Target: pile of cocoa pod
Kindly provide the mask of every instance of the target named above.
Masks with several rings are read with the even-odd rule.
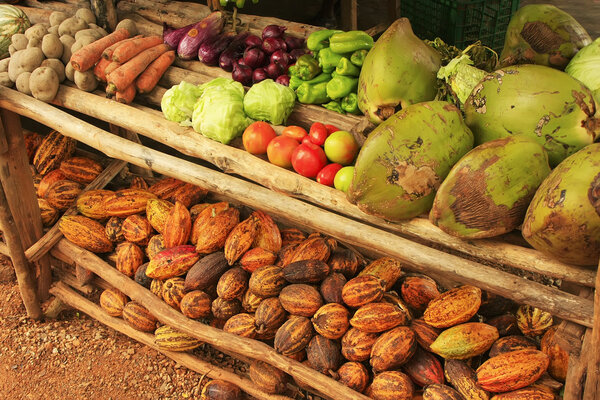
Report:
[[[221,328],[226,332],[269,343],[278,352],[303,363],[376,400],[422,399],[555,399],[565,379],[568,356],[554,341],[555,328],[551,314],[528,306],[520,306],[471,286],[461,286],[445,291],[430,277],[404,271],[399,261],[386,257],[369,261],[357,252],[320,233],[307,234],[295,228],[280,228],[268,214],[258,210],[251,212],[226,202],[204,203],[205,190],[172,178],[164,178],[149,186],[140,177],[128,188],[115,191],[95,190],[80,194],[76,204],[81,215],[63,217],[59,223],[60,231],[73,243],[96,253],[105,253],[119,271],[130,277],[187,317]],[[111,315],[121,317],[137,330],[154,332],[157,345],[170,351],[188,351],[200,346],[200,341],[166,325],[159,326],[152,312],[114,288],[102,292],[99,303]],[[250,366],[249,376],[255,384],[267,393],[285,393],[290,376],[266,363],[256,362]],[[306,382],[295,382],[299,386],[306,388]]]

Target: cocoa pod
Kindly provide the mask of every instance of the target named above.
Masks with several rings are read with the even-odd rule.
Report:
[[[357,362],[350,361],[344,363],[337,371],[335,377],[339,382],[356,391],[362,393],[366,388],[369,382],[369,374],[365,366]]]
[[[122,316],[124,321],[128,323],[132,327],[137,330],[145,332],[154,332],[156,326],[157,320],[145,307],[138,303],[134,301],[129,301],[123,308]]]
[[[489,394],[479,386],[475,372],[465,361],[460,360],[446,359],[444,366],[444,374],[447,380],[465,399],[476,400],[489,400],[490,398]]]
[[[224,253],[229,265],[233,265],[251,246],[258,232],[258,224],[259,222],[256,216],[252,215],[250,217],[236,225],[227,237],[224,247]]]
[[[121,228],[124,238],[128,241],[143,246],[148,244],[151,234],[152,236],[153,229],[148,220],[144,217],[140,215],[136,214],[128,216],[124,221]]]
[[[203,254],[209,254],[216,251],[222,251],[226,240],[229,234],[239,222],[239,210],[229,206],[229,203],[223,202],[213,204],[202,210],[198,216],[194,221],[190,239],[192,244],[196,245],[197,251]]]
[[[166,249],[165,243],[162,234],[157,234],[159,235],[154,235],[149,238],[148,244],[146,248],[146,252],[148,259],[152,260],[161,252]]]
[[[370,303],[363,306],[358,309],[350,321],[351,325],[365,332],[382,332],[393,328],[399,325],[407,325],[409,321],[407,319],[405,313],[396,306],[390,303],[382,302],[378,302],[376,303]]]
[[[223,327],[223,331],[234,334],[238,336],[250,338],[254,338],[256,336],[255,319],[251,314],[244,313],[240,313],[232,316],[228,319]]]
[[[415,310],[422,312],[426,309],[431,300],[437,297],[441,294],[438,288],[437,282],[435,282],[432,278],[422,275],[418,276],[409,276],[404,279],[401,286],[401,294],[402,298],[407,304],[409,306]]]
[[[407,375],[399,371],[385,371],[375,375],[368,391],[368,396],[376,400],[412,400],[414,389],[413,383]]]
[[[403,372],[410,376],[411,378],[417,385],[422,387],[433,384],[444,384],[444,371],[438,358],[431,353],[423,350],[417,346],[414,354],[402,367]]]
[[[105,232],[109,240],[113,242],[120,242],[124,240],[123,232],[122,231],[122,227],[123,219],[116,217],[110,217],[106,223],[105,228]]]
[[[169,248],[160,252],[150,261],[146,271],[146,273],[149,277],[159,279],[168,279],[174,277],[183,275],[189,271],[198,260],[199,256],[196,252],[193,246],[187,245],[182,245],[173,248]],[[186,284],[186,291],[192,290],[197,288],[191,288],[188,290],[188,286]]]
[[[492,392],[507,392],[523,388],[531,384],[541,377],[546,370],[549,364],[549,357],[541,351],[530,349],[524,349],[498,355],[487,360],[476,371],[478,384],[485,390]]]
[[[386,292],[380,301],[390,303],[394,305],[404,313],[407,321],[411,321],[413,317],[410,309],[398,295],[394,292]]]
[[[516,313],[517,324],[522,333],[527,336],[535,336],[542,335],[553,323],[553,319],[551,314],[535,307],[527,305],[521,305],[518,309]]]
[[[183,315],[192,319],[197,319],[209,317],[211,314],[211,300],[207,293],[200,290],[195,290],[185,294],[180,303],[180,309]]]
[[[253,212],[253,215],[258,219],[258,231],[251,247],[257,248],[261,248],[271,253],[276,254],[280,249],[282,245],[282,238],[279,229],[271,217],[267,214],[259,210]]]
[[[359,261],[357,256],[355,252],[349,249],[338,249],[332,253],[328,261],[329,266],[330,265],[332,272],[340,273],[344,275],[348,279],[352,279],[356,274],[359,265]]]
[[[166,221],[169,214],[174,205],[170,202],[166,200],[156,198],[154,199],[148,199],[146,207],[146,216],[152,227],[158,232],[162,234],[164,230]]]
[[[409,327],[400,326],[384,333],[377,339],[372,348],[370,359],[370,363],[375,372],[394,369],[406,363],[414,354],[417,348],[417,344],[415,334]]]
[[[555,335],[557,330],[557,326],[553,326],[546,331],[541,340],[540,350],[549,356],[549,362],[548,373],[554,378],[562,382],[565,382],[567,374],[569,359],[569,354],[559,345],[555,339]]]
[[[165,221],[163,236],[165,241],[165,245],[167,248],[179,246],[187,243],[191,232],[191,217],[188,209],[180,202],[176,202],[173,208],[169,212]]]
[[[529,338],[524,336],[514,335],[509,335],[511,336],[501,337],[495,341],[489,351],[489,357],[493,357],[503,353],[528,348],[537,349],[537,344],[533,340]]]
[[[297,228],[288,228],[280,231],[281,236],[282,240],[282,247],[286,246],[290,244],[296,244],[300,243],[306,239],[306,235]]]
[[[116,248],[116,269],[128,277],[134,277],[137,270],[143,263],[144,255],[140,247],[133,243],[129,242],[121,242]]]
[[[211,303],[211,310],[216,319],[227,320],[240,312],[242,307],[240,302],[238,299],[226,300],[218,297]]]
[[[153,280],[146,275],[146,270],[149,263],[145,263],[141,265],[140,265],[136,272],[134,276],[134,279],[137,283],[146,288],[149,289],[152,281]]]
[[[380,301],[384,294],[384,284],[382,280],[373,275],[362,275],[349,280],[344,286],[342,290],[342,298],[345,304],[353,308],[358,308],[368,303]]]
[[[165,350],[169,351],[182,352],[189,350],[193,350],[203,344],[196,338],[188,335],[168,325],[162,325],[154,331],[154,341],[160,350]]]
[[[63,135],[57,131],[52,131],[43,138],[36,151],[33,157],[32,163],[38,173],[44,175],[50,171],[58,168],[61,162],[65,159],[69,157],[74,153],[77,141],[73,139]]]
[[[60,214],[58,210],[52,207],[45,199],[39,198],[37,200],[40,211],[43,226],[47,227],[53,225],[57,220]]]
[[[349,319],[349,312],[343,305],[336,303],[328,303],[319,308],[315,313],[311,320],[315,331],[324,337],[330,339],[339,339],[346,333],[350,326]]]
[[[182,186],[186,183],[173,177],[164,177],[149,187],[147,190],[152,193],[157,197],[161,199],[165,199],[170,198],[172,194],[178,187]]]
[[[98,189],[96,190],[90,190],[83,193],[76,199],[76,207],[79,213],[87,217],[100,220],[105,219],[107,215],[104,207],[104,203],[106,199],[114,193],[109,190]]]
[[[299,362],[301,362],[305,360],[306,358],[306,352],[304,348],[303,350],[302,350],[298,352],[286,355],[287,357]]]
[[[279,295],[286,282],[285,281],[283,272],[281,268],[276,266],[271,265],[259,268],[251,274],[249,282],[249,289],[255,294],[260,297],[266,298]]]
[[[276,254],[262,248],[258,247],[251,249],[244,253],[239,262],[243,269],[251,273],[260,267],[268,265],[273,265],[277,258]]]
[[[29,162],[31,163],[36,152],[43,140],[44,136],[38,133],[24,130],[24,135],[23,137],[28,158]]]
[[[130,187],[129,185],[130,188],[147,190],[149,187],[148,183],[142,177],[138,176],[134,176],[131,180]]]
[[[325,303],[336,303],[343,304],[342,294],[342,290],[347,281],[345,277],[342,273],[336,273],[332,273],[323,280],[320,286],[320,292],[323,299]]]
[[[230,300],[236,298],[241,297],[248,287],[248,281],[249,277],[247,272],[241,268],[235,267],[224,272],[217,282],[217,295],[226,300]]]
[[[37,189],[37,196],[40,198],[44,198],[50,186],[58,181],[67,180],[67,179],[63,172],[58,169],[55,169],[50,171],[46,174],[42,176]]]
[[[312,368],[326,375],[334,376],[334,371],[338,369],[342,363],[343,359],[340,350],[340,346],[338,342],[334,340],[328,339],[320,335],[315,335],[310,341],[306,348],[307,358]]]
[[[494,326],[498,329],[500,336],[516,335],[520,335],[521,333],[517,325],[516,317],[512,314],[502,314],[504,315],[496,316],[486,320],[487,324]]]
[[[242,307],[246,312],[250,313],[254,313],[257,309],[261,302],[262,302],[263,298],[260,297],[255,295],[252,291],[248,289],[244,294],[242,298]]]
[[[491,400],[556,400],[557,398],[553,393],[539,388],[533,387],[528,387],[520,389],[514,391],[503,393],[498,394],[492,397]]]
[[[87,157],[71,157],[61,161],[59,168],[68,179],[83,184],[91,183],[104,169],[101,164]]]
[[[161,299],[162,299],[162,288],[164,281],[157,279],[153,279],[150,286],[150,290],[153,294]]]
[[[292,257],[294,253],[296,248],[298,247],[299,243],[293,243],[282,247],[279,251],[277,255],[277,260],[276,265],[280,267],[282,267],[289,264]]]
[[[222,252],[216,252],[203,257],[194,264],[187,273],[185,281],[185,291],[200,290],[206,290],[212,285],[217,283],[220,277],[229,267]]]
[[[473,323],[466,323],[454,326],[443,331],[430,346],[431,351],[447,359],[466,359],[485,353],[499,337],[497,329],[490,325],[475,322]]]
[[[493,317],[514,311],[516,308],[514,301],[487,291],[483,291],[482,296],[482,303],[477,313],[487,318]]]
[[[359,274],[359,276],[366,275],[372,275],[381,279],[384,283],[386,291],[391,290],[395,283],[400,277],[402,273],[402,266],[399,261],[389,257],[384,257],[373,261],[364,268]]]
[[[305,317],[293,316],[278,329],[274,339],[274,348],[279,353],[285,355],[296,353],[304,349],[308,344],[314,335],[314,331],[311,321]]]
[[[205,197],[208,192],[208,190],[189,183],[185,183],[185,184],[177,187],[171,194],[167,199],[173,203],[178,201],[182,203],[184,207],[189,208],[199,202]]]
[[[280,304],[287,312],[293,315],[308,317],[312,317],[315,313],[323,304],[323,300],[317,290],[312,286],[304,284],[291,284],[282,289],[279,295]]]
[[[437,297],[430,302],[423,315],[424,320],[430,325],[437,328],[445,328],[453,326],[469,321],[476,313],[481,303],[481,290],[473,286],[467,285],[449,290]]]
[[[213,205],[214,204],[208,203],[199,203],[194,205],[189,209],[191,218],[194,222],[202,211],[207,208]],[[225,202],[222,202],[222,204],[226,204],[228,208],[229,204]],[[196,244],[193,241],[192,244]]]
[[[162,298],[168,305],[177,310],[180,310],[181,299],[182,300],[184,296],[184,279],[179,277],[170,278],[165,280],[162,286]]]
[[[107,237],[104,227],[96,221],[86,217],[78,215],[69,215],[61,218],[58,224],[59,229],[66,239],[78,246],[95,253],[103,253],[112,251],[113,247],[113,243]]]
[[[428,386],[424,389],[423,396],[423,400],[463,400],[463,396],[458,392],[454,389],[446,385],[435,383]]]
[[[221,380],[212,380],[203,387],[200,397],[200,400],[243,400],[243,394],[240,388],[233,384],[229,382]]]
[[[73,204],[82,191],[82,186],[78,183],[68,180],[62,180],[54,183],[50,186],[45,194],[44,198],[51,206],[60,211],[65,211]]]
[[[347,360],[360,362],[368,360],[370,356],[372,348],[379,336],[377,333],[368,333],[355,328],[351,328],[343,335],[341,342],[341,350],[342,354]]]
[[[325,239],[318,237],[311,237],[313,238],[308,238],[299,244],[289,262],[292,263],[308,260],[318,260],[324,263],[329,259],[331,250]]]
[[[284,372],[277,368],[270,365],[270,364],[260,361],[254,361],[250,364],[249,371],[249,375],[252,382],[262,391],[271,394],[281,394],[285,392],[286,388],[286,383],[288,380],[288,376]]]
[[[271,297],[273,298],[264,299],[259,305],[256,310],[255,315],[256,331],[261,334],[267,331],[272,331],[278,329],[285,321],[287,316],[286,311],[277,297]]]
[[[410,325],[411,329],[415,332],[417,341],[421,347],[428,351],[432,351],[430,347],[431,345],[437,338],[442,331],[427,324],[423,319],[419,318],[411,321]]]
[[[103,291],[100,297],[100,306],[105,310],[108,315],[115,317],[120,317],[122,314],[124,306],[129,302],[127,296],[117,289],[111,288]]]
[[[553,393],[557,393],[561,391],[561,390],[565,385],[552,377],[547,371],[533,384],[529,387],[547,391]]]
[[[104,205],[107,215],[121,217],[123,218],[132,215],[145,212],[148,200],[157,197],[152,193],[143,189],[122,189],[117,191],[110,197],[106,199]]]
[[[325,262],[314,259],[304,260],[292,262],[282,268],[283,275],[285,280],[290,283],[317,283],[323,280],[330,273],[330,267]]]

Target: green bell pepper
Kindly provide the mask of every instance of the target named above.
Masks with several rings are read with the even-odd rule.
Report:
[[[358,107],[358,101],[357,94],[355,93],[350,93],[350,94],[343,98],[341,102],[341,107],[345,112],[353,114],[360,114],[360,111]]]
[[[349,76],[353,76],[358,77],[360,73],[360,68],[359,68],[353,64],[351,62],[348,58],[344,57],[343,56],[338,64],[337,63],[336,69],[336,73],[340,75]]]
[[[337,33],[331,36],[329,40],[331,50],[336,53],[341,54],[363,49],[370,50],[373,46],[374,42],[372,37],[363,31],[349,31],[347,32]]]
[[[312,51],[318,51],[324,48],[328,47],[328,41],[333,34],[344,32],[339,30],[324,29],[322,30],[316,31],[309,35],[307,39],[306,44],[307,48]]]
[[[323,107],[329,110],[337,112],[342,114],[346,114],[345,113],[339,101],[330,101],[329,103],[323,104]]]
[[[324,82],[328,82],[332,78],[331,74],[323,73],[321,73],[314,78],[308,81],[305,81],[298,77],[299,76],[290,75],[290,80],[289,87],[295,90],[303,83],[305,82],[311,85],[314,85],[318,83]]]
[[[368,53],[368,50],[364,49],[360,50],[358,50],[352,53],[350,60],[353,64],[359,67],[362,67],[365,58]]]
[[[356,92],[358,87],[358,78],[339,75],[330,80],[327,84],[327,94],[330,98],[335,100],[340,99],[348,95],[352,92]]]
[[[305,54],[298,58],[298,59],[294,65],[289,68],[292,69],[291,74],[297,76],[303,80],[307,81],[312,79],[321,73],[321,68],[317,60],[309,54]]]
[[[330,73],[335,70],[343,55],[337,54],[333,52],[330,48],[325,48],[319,52],[318,59],[319,64],[323,71],[323,72]]]
[[[320,104],[325,103],[331,100],[327,95],[327,88],[328,82],[323,82],[312,85],[307,82],[303,82],[296,90],[297,97],[299,102],[305,104]]]

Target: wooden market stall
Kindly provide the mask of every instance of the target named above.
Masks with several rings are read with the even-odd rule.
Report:
[[[83,290],[88,285],[119,287],[127,296],[151,309],[158,320],[240,359],[257,359],[270,363],[303,382],[327,399],[363,399],[367,397],[299,363],[281,355],[262,342],[239,337],[184,317],[139,285],[117,271],[101,258],[72,244],[63,238],[56,226],[43,233],[24,146],[20,117],[25,117],[58,131],[114,159],[101,175],[83,190],[103,188],[129,164],[188,182],[210,191],[217,198],[265,211],[281,223],[326,234],[370,257],[391,256],[403,262],[408,270],[423,272],[451,285],[470,284],[496,295],[543,309],[562,320],[557,334],[571,358],[564,394],[565,399],[595,398],[600,359],[600,295],[600,280],[593,270],[561,263],[528,247],[518,234],[509,234],[500,238],[466,241],[447,235],[423,217],[395,224],[363,213],[340,192],[273,165],[238,148],[223,145],[165,119],[157,109],[165,89],[185,79],[192,83],[203,83],[228,73],[193,61],[179,61],[161,78],[160,86],[128,106],[105,98],[103,92],[86,93],[70,85],[62,85],[51,106],[11,89],[0,87],[1,128],[0,133],[0,177],[4,190],[0,192],[0,217],[5,243],[0,243],[0,252],[11,255],[29,317],[41,318],[39,300],[50,293],[113,328],[151,347],[156,347],[151,336],[134,330],[117,318],[110,317],[69,287]],[[209,8],[200,4],[169,1],[124,0],[118,3],[118,18],[134,18],[143,34],[160,34],[162,21],[178,26],[191,23],[208,14]],[[330,112],[320,107],[297,104],[288,121],[299,126],[323,120],[359,135],[369,126],[362,119]],[[286,399],[261,392],[245,379],[186,354],[164,353],[192,369],[233,382],[254,397],[262,399]],[[45,21],[53,9],[73,13],[80,1],[71,0],[61,3],[26,0],[23,7],[34,23]],[[241,21],[255,31],[279,20],[240,15]],[[285,22],[290,32],[305,37],[317,27]],[[54,270],[60,281],[51,288],[51,263],[57,260],[63,263]],[[97,278],[77,280],[76,271],[91,271]],[[527,278],[532,275],[563,284],[546,285]],[[89,121],[104,121],[113,129],[106,130]],[[134,132],[129,138],[118,136],[121,131]],[[143,142],[161,144],[159,149]],[[36,264],[34,275],[28,263]],[[137,135],[143,136],[145,140],[135,141]],[[73,207],[65,213],[76,213]]]

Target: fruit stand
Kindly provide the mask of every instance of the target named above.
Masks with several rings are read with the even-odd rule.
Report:
[[[192,184],[209,192],[211,201],[222,201],[267,213],[281,226],[298,228],[305,232],[319,232],[369,259],[391,257],[401,262],[404,271],[426,274],[448,288],[460,285],[471,285],[494,295],[544,310],[560,320],[555,339],[570,357],[564,392],[564,399],[595,398],[600,355],[600,309],[599,281],[593,269],[565,264],[529,247],[519,235],[511,233],[492,239],[463,240],[445,233],[425,218],[419,217],[401,222],[391,222],[365,213],[348,201],[343,193],[276,166],[239,148],[222,144],[198,134],[192,129],[167,120],[158,109],[166,89],[184,80],[197,85],[228,74],[218,68],[208,67],[197,61],[178,61],[165,72],[155,90],[137,97],[134,103],[124,104],[105,98],[103,91],[85,92],[70,84],[61,85],[55,98],[48,104],[8,88],[0,87],[0,107],[2,126],[0,144],[2,168],[0,172],[5,195],[0,195],[4,244],[0,244],[0,251],[13,259],[24,302],[31,317],[41,318],[39,299],[51,294],[105,324],[167,355],[186,367],[235,384],[250,395],[260,399],[284,399],[288,397],[265,393],[248,379],[211,365],[189,354],[165,350],[156,345],[153,335],[133,329],[122,320],[108,315],[100,307],[75,292],[89,285],[107,289],[114,287],[152,312],[158,321],[243,361],[260,360],[282,370],[324,398],[343,399],[364,399],[368,397],[276,351],[270,346],[257,340],[235,335],[186,317],[158,298],[150,291],[114,268],[106,260],[64,239],[57,224],[43,233],[22,132],[21,117],[41,124],[102,153],[111,160],[101,174],[83,189],[83,193],[105,187],[130,163],[131,169],[148,176],[148,170]],[[118,4],[119,19],[130,18],[136,21],[140,34],[161,35],[161,21],[183,26],[210,12],[207,7],[192,3],[160,2],[160,12],[156,13],[154,2],[123,1]],[[327,120],[359,137],[367,127],[363,119],[356,116],[338,114],[317,106],[297,104],[287,122],[305,126],[308,121]],[[33,23],[46,21],[53,9],[73,13],[77,2],[67,3],[24,1],[24,8]],[[273,19],[239,15],[252,31],[260,32],[265,25],[280,22]],[[304,38],[318,28],[287,22],[288,29]],[[51,287],[51,262],[59,281]],[[29,263],[36,263],[36,278],[29,271]],[[77,214],[73,205],[63,215]]]

